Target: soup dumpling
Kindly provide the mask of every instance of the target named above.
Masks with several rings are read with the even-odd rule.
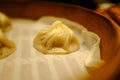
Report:
[[[11,26],[11,22],[9,18],[4,14],[0,12],[0,29],[4,32],[8,32],[6,31],[10,30]]]
[[[34,42],[34,47],[39,51],[45,54],[65,54],[76,51],[77,50],[80,48],[80,45],[78,40],[73,31],[65,25],[60,21],[55,21],[53,24],[44,29],[35,37]]]
[[[8,56],[15,51],[16,48],[14,43],[6,38],[6,37],[3,33],[1,29],[0,30],[0,59],[4,58]]]

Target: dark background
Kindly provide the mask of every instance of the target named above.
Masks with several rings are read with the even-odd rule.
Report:
[[[67,3],[71,4],[78,5],[91,9],[96,9],[98,6],[98,4],[103,3],[109,3],[120,4],[120,0],[0,0],[1,1],[5,1],[3,2],[7,1],[8,2],[16,1],[20,2],[18,1],[22,2],[33,1],[53,1],[58,2]]]

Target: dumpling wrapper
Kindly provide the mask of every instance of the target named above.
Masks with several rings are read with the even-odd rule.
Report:
[[[14,43],[11,41],[7,39],[7,38],[3,33],[1,29],[0,30],[0,59],[4,58],[8,56],[14,52],[16,48]]]
[[[11,20],[4,14],[0,12],[0,29],[4,32],[6,32],[10,30],[12,26],[11,25]]]
[[[70,28],[65,25],[60,21],[56,21],[53,23],[52,24],[41,31],[40,32],[36,37],[34,40],[34,47],[38,50],[44,53],[45,54],[65,54],[73,52],[79,49],[80,47],[79,41],[78,40],[74,33]]]

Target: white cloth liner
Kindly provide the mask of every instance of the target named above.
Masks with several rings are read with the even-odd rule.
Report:
[[[26,19],[12,19],[12,26],[13,24],[12,30],[7,33],[7,37],[15,43],[17,48],[15,52],[13,54],[6,58],[0,60],[0,80],[83,80],[84,77],[90,75],[88,70],[90,70],[98,67],[99,63],[103,63],[102,62],[100,54],[100,50],[99,46],[100,42],[100,38],[95,34],[91,32],[88,32],[86,28],[82,27],[79,27],[80,25],[76,23],[71,23],[76,26],[70,26],[78,37],[80,41],[81,45],[79,50],[73,53],[66,55],[45,55],[40,52],[37,51],[33,46],[33,40],[35,37],[39,32],[41,30],[46,27],[50,24],[55,20],[58,19],[63,20],[64,23],[69,26],[70,24],[69,25],[70,22],[64,19],[51,17],[44,17],[39,20],[35,21]],[[49,22],[49,18],[50,20],[51,22]],[[48,21],[48,22],[46,21],[47,19]]]

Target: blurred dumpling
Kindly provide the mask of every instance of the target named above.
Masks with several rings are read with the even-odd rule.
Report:
[[[16,48],[14,43],[6,38],[6,37],[3,33],[1,29],[0,30],[0,59],[4,58],[8,56],[15,51]]]
[[[6,31],[10,30],[11,26],[11,22],[9,18],[4,14],[0,12],[0,29],[4,32],[8,32]]]
[[[60,21],[55,21],[54,23],[43,30],[35,37],[34,42],[34,47],[39,51],[45,54],[65,54],[76,51],[77,50],[80,48],[80,45],[78,40],[73,31],[65,25]]]

